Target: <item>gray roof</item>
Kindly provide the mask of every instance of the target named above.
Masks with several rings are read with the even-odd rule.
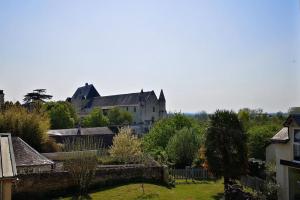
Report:
[[[100,107],[104,108],[104,107],[123,106],[138,105],[139,103],[143,101],[147,101],[147,100],[151,95],[155,95],[154,91],[147,91],[149,92],[144,92],[134,93],[124,94],[108,96],[95,97],[91,103],[91,107]]]
[[[300,125],[300,114],[290,114],[285,123],[284,122],[284,126],[288,127],[286,126],[288,126],[293,122],[295,122],[299,127]]]
[[[284,143],[288,141],[289,141],[288,130],[288,129],[289,128],[285,127],[283,128],[276,134],[271,138],[271,141],[274,143]]]
[[[14,150],[12,144],[11,135],[7,133],[1,133],[0,136],[0,179],[12,178],[16,176],[17,174],[16,166],[15,161]]]
[[[12,139],[12,143],[13,145],[15,158],[16,162],[16,166],[19,167],[34,166],[49,165],[54,164],[52,161],[42,155],[34,149],[19,137],[13,137]]]
[[[98,92],[92,84],[90,84],[90,85],[86,83],[85,86],[79,87],[76,91],[72,97],[72,99],[87,99],[100,96]]]
[[[93,128],[80,128],[80,135],[100,135],[115,134],[107,127],[97,127]],[[49,136],[68,136],[77,135],[79,130],[78,128],[75,128],[71,129],[67,129],[53,130],[49,130],[48,133]]]

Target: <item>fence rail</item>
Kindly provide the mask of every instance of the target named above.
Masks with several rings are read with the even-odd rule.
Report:
[[[170,174],[173,178],[178,179],[184,179],[201,180],[207,180],[212,178],[213,177],[209,175],[208,170],[199,168],[188,168],[186,169],[170,169]]]

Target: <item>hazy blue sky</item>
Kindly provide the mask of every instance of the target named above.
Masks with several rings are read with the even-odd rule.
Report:
[[[128,0],[86,1],[64,0],[34,1],[28,0],[24,1],[0,0],[0,89],[5,89],[6,100],[21,100],[25,93],[37,88],[46,88],[55,100],[64,99],[74,93],[77,87],[82,86],[85,82],[93,83],[101,95],[135,92],[142,90],[153,90],[158,94],[160,89],[164,88],[168,111],[194,112],[204,110],[211,112],[218,108],[237,109],[242,107],[261,108],[270,112],[281,110],[285,111],[291,106],[300,106],[300,8],[298,0],[210,0],[203,1],[147,0],[126,1]]]

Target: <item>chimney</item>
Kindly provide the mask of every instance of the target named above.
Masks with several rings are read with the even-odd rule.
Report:
[[[0,90],[0,109],[4,104],[4,95],[3,90]]]
[[[85,86],[88,86],[88,83],[85,83]]]

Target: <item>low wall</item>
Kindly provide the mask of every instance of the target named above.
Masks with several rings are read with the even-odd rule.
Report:
[[[13,193],[16,198],[21,195],[24,199],[24,194],[26,198],[31,197],[30,195],[43,194],[62,194],[69,190],[70,191],[74,186],[73,182],[68,172],[50,172],[48,173],[42,173],[22,175],[18,175],[18,180],[15,184],[13,188]],[[134,166],[124,166],[119,166],[101,167],[97,169],[95,177],[92,182],[92,186],[105,185],[114,185],[127,182],[138,181],[145,181],[158,182],[163,183],[165,178],[165,171],[163,167],[145,167],[140,165]]]

